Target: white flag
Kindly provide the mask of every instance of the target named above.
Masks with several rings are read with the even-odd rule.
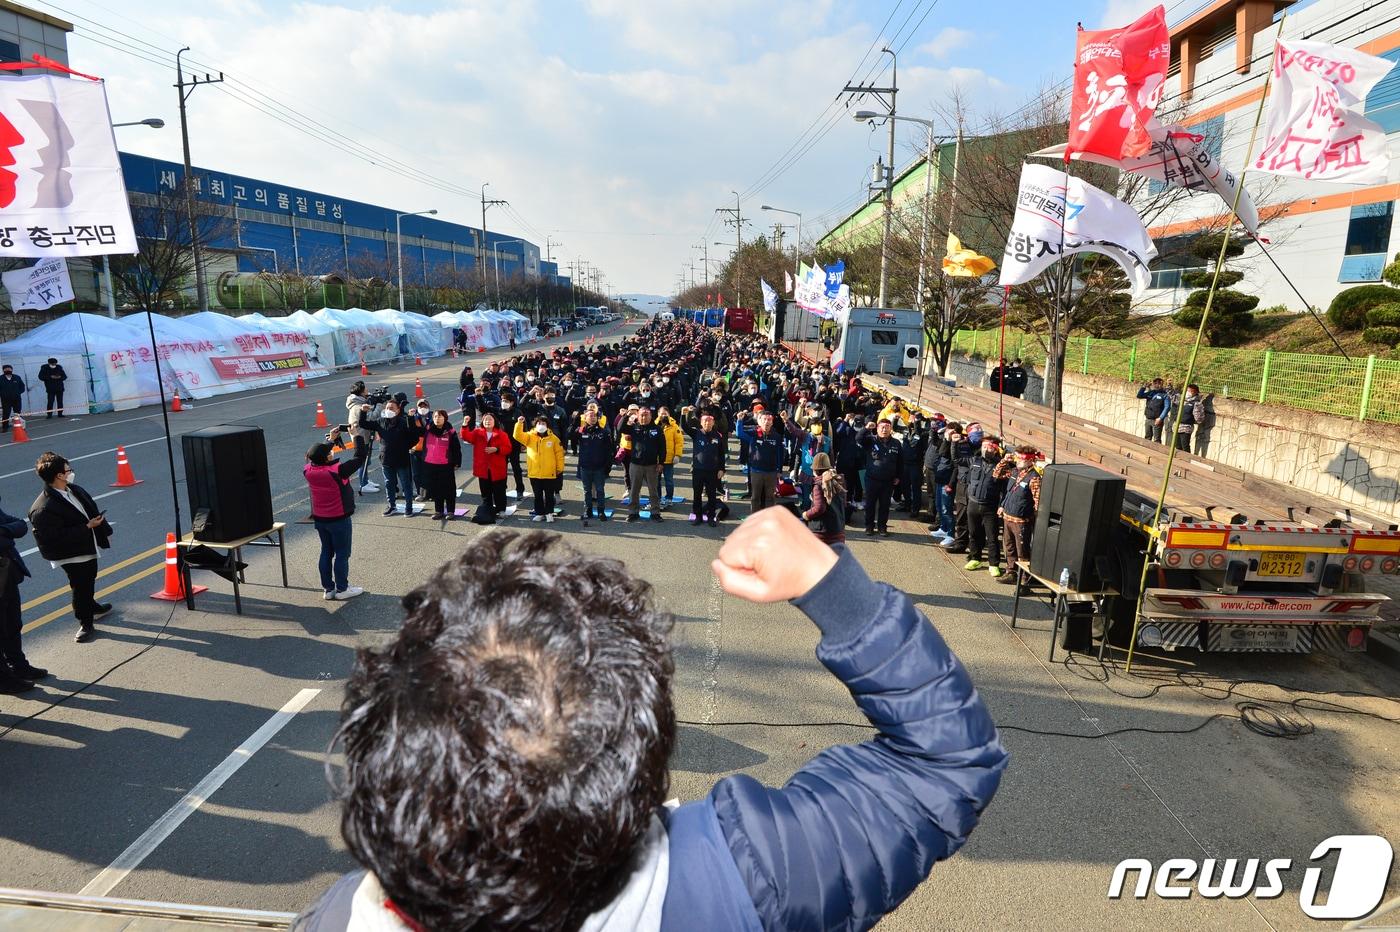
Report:
[[[1385,133],[1378,125],[1364,116],[1366,94],[1394,67],[1392,62],[1350,48],[1319,42],[1295,40],[1277,42],[1273,62],[1272,87],[1264,145],[1253,166],[1257,171],[1312,180],[1357,184],[1377,184],[1388,179]]]
[[[1090,252],[1102,253],[1117,262],[1129,276],[1135,296],[1146,290],[1150,281],[1148,264],[1158,254],[1137,213],[1129,206],[1084,181],[1045,165],[1025,164],[1022,171],[1015,216],[1001,266],[1000,285],[1015,285],[1031,281],[1063,255]]]
[[[103,84],[86,78],[42,75],[0,78],[0,233],[0,255],[37,257],[135,254],[137,247]]]
[[[73,299],[74,295],[66,262],[62,256],[44,260],[31,267],[4,272],[2,277],[4,286],[9,293],[12,311],[25,310],[42,310]]]
[[[760,278],[760,282],[763,296],[763,302],[765,310],[770,313],[775,313],[777,309],[777,304],[778,296],[771,286],[767,283],[765,279]]]
[[[785,292],[790,294],[793,293],[794,283],[791,273],[785,270],[784,272],[785,282]]]
[[[1214,191],[1227,205],[1236,203],[1237,177],[1224,169],[1210,153],[1206,137],[1175,124],[1165,126],[1153,119],[1148,122],[1147,129],[1152,142],[1150,150],[1142,156],[1118,159],[1092,152],[1073,152],[1070,158],[1101,164],[1194,191]],[[1247,231],[1256,235],[1259,231],[1259,214],[1246,189],[1238,196],[1237,216]],[[1033,152],[1030,156],[1062,161],[1066,146],[1062,144]]]

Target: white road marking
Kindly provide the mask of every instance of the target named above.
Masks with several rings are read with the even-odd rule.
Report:
[[[69,462],[115,453],[117,446],[112,448],[68,458]],[[162,442],[166,439],[163,435],[155,438],[123,444],[124,448],[128,449],[150,443]],[[31,467],[2,475],[0,475],[0,479],[4,479],[33,474],[35,468]]]
[[[80,891],[79,896],[105,896],[135,869],[259,750],[264,746],[301,710],[322,691],[318,689],[303,689],[289,701],[260,728],[153,824],[109,865]]]
[[[38,552],[39,548],[37,546],[23,551],[20,554],[21,557],[28,556],[34,553]]]

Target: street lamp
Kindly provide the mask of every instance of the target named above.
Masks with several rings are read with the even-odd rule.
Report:
[[[115,292],[113,279],[110,267],[110,257],[104,253],[103,258],[103,272],[107,288],[107,306],[109,318],[116,319]],[[158,118],[149,118],[139,121],[116,123],[112,124],[113,128],[143,125],[156,129],[162,129],[165,124],[163,120]]]
[[[405,310],[404,285],[402,260],[401,239],[401,220],[403,216],[434,215],[438,214],[436,209],[429,209],[420,211],[396,213],[396,242],[399,309],[402,314]]]
[[[937,147],[936,142],[951,137],[935,137],[933,121],[915,117],[885,114],[867,110],[855,111],[853,118],[859,122],[872,123],[877,120],[882,119],[915,123],[924,126],[927,132],[924,203],[921,212],[922,217],[919,253],[919,266],[915,302],[916,308],[921,306],[925,280],[925,257],[928,228],[928,207],[927,203],[931,190],[932,166]],[[952,219],[950,206],[949,224]]]
[[[762,205],[761,210],[791,215],[797,218],[794,276],[794,300],[796,296],[796,285],[800,278],[800,254],[802,217],[801,212],[774,207],[767,205]],[[806,320],[802,318],[801,329],[805,331]],[[799,334],[799,340],[804,338]]]
[[[495,273],[496,293],[496,309],[498,313],[502,310],[501,306],[499,271],[499,248],[504,245],[512,243],[518,243],[524,245],[525,241],[519,238],[511,238],[513,239],[500,240],[495,243],[492,250]],[[523,249],[522,251],[522,267],[524,263]]]

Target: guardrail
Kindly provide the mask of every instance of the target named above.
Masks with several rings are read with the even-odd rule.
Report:
[[[1202,346],[1198,356],[1193,380],[1203,392],[1240,400],[1284,406],[1355,419],[1400,424],[1400,360],[1382,359],[1373,355],[1361,358]],[[1066,371],[1141,383],[1158,376],[1180,382],[1186,370],[1191,346],[1135,339],[1119,340],[1078,336],[1069,338],[1064,362]],[[973,357],[995,359],[1002,343],[999,331],[959,331],[953,340],[953,351]],[[1004,355],[1009,359],[1045,359],[1041,335],[1019,331],[1007,331]]]

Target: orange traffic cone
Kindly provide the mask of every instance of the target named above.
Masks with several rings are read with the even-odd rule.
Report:
[[[182,405],[182,401],[177,391],[172,397],[169,411],[176,413],[183,411]]]
[[[421,378],[415,378],[415,398],[420,399],[426,397],[421,383]]]
[[[151,598],[166,601],[178,601],[186,598],[185,586],[179,566],[177,545],[174,533],[167,533],[164,584],[163,590],[152,594]],[[193,586],[192,590],[195,595],[208,590],[206,586]]]
[[[485,351],[485,347],[480,345],[479,345],[477,349],[478,354],[479,353],[484,353]]]
[[[415,354],[415,366],[423,366],[424,364],[420,355]]]
[[[124,447],[119,445],[116,450],[117,466],[116,481],[110,485],[115,488],[135,486],[143,481],[135,478]]]
[[[301,389],[307,388],[303,377],[299,372],[296,379],[296,388]]]
[[[13,418],[13,432],[12,443],[22,443],[30,441],[22,416],[16,415]]]
[[[458,350],[456,344],[451,347],[451,352],[452,358],[456,359],[458,355]]]
[[[367,376],[372,374],[368,368],[365,362],[362,353],[360,358],[361,358],[360,374],[363,376]]]
[[[316,404],[316,418],[314,427],[322,429],[327,429],[330,427],[322,402],[318,401]]]

